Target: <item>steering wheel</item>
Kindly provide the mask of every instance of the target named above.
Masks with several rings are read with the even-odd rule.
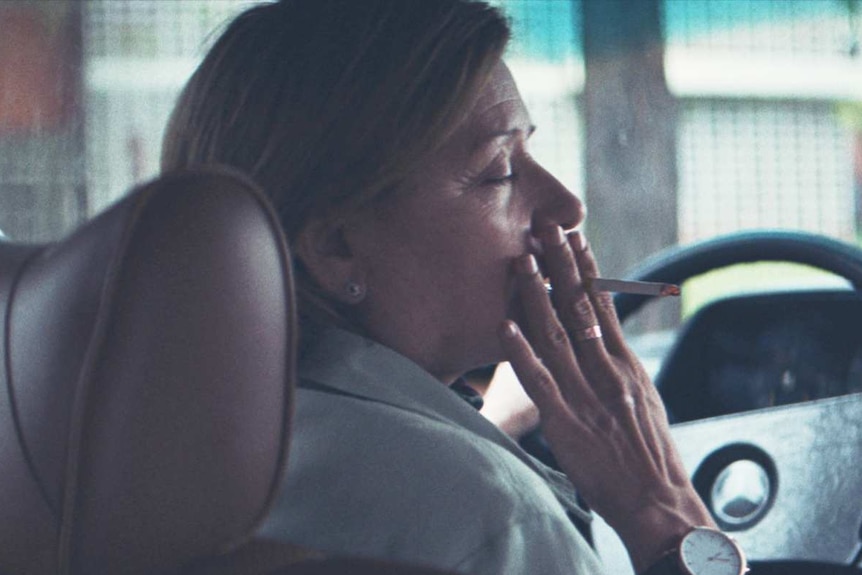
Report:
[[[727,235],[682,247],[676,247],[660,252],[626,274],[627,279],[680,284],[686,280],[713,270],[737,264],[769,261],[805,264],[844,277],[857,290],[862,289],[862,249],[831,238],[812,233],[792,231],[753,231]],[[780,573],[787,575],[859,575],[862,571],[853,565],[831,564],[816,562],[788,560],[753,562],[751,575],[771,575]],[[616,294],[614,301],[621,323],[629,318],[651,298],[633,294]],[[522,445],[540,459],[551,465],[556,464],[540,433],[536,432],[522,439]]]
[[[713,270],[737,264],[769,261],[805,264],[835,274],[848,280],[855,290],[862,288],[862,249],[835,239],[811,233],[792,231],[754,231],[727,235],[682,247],[675,247],[658,253],[630,272],[629,278],[642,281],[656,281],[679,284],[691,278]],[[752,565],[752,575],[789,574],[807,575],[846,574],[858,575],[861,571],[853,565],[841,565],[787,560],[756,562]],[[639,310],[649,298],[632,294],[617,294],[614,301],[621,323]]]
[[[858,318],[860,304],[857,293],[862,283],[862,249],[835,239],[811,233],[791,231],[755,231],[728,235],[683,247],[676,247],[659,253],[631,272],[630,276],[640,280],[678,283],[710,271],[737,264],[769,261],[805,264],[844,278],[857,289],[833,293],[795,292],[791,294],[769,294],[708,306],[678,329],[674,346],[662,359],[661,369],[654,375],[654,382],[660,390],[669,413],[676,422],[690,421],[754,408],[771,394],[786,398],[783,388],[747,387],[744,394],[722,395],[721,399],[711,397],[709,388],[705,387],[706,373],[717,366],[703,360],[702,355],[707,348],[705,340],[728,335],[728,318],[737,313],[743,323],[757,317],[781,318],[787,306],[801,305],[831,322],[841,315],[840,328],[856,332],[854,318]],[[823,362],[826,356],[813,345],[809,345],[806,352],[793,361],[796,366],[804,365],[803,372],[821,371],[832,374]],[[618,293],[615,302],[621,320],[629,319],[647,301],[648,297]],[[773,330],[758,353],[774,354],[778,348],[805,336],[803,332],[777,332]],[[764,364],[750,367],[752,372],[748,377],[766,377],[766,370],[775,366],[764,356]],[[812,393],[812,399],[829,396],[824,383],[811,389],[795,392],[796,395]],[[739,349],[729,352],[725,343],[717,353],[732,354],[739,359]],[[755,345],[741,335],[746,332],[740,323],[740,345]],[[771,319],[771,325],[776,325],[777,319]]]
[[[674,247],[656,254],[631,271],[627,276],[633,280],[679,283],[712,270],[736,264],[768,261],[806,264],[846,278],[857,290],[862,288],[862,249],[831,238],[807,232],[785,231],[753,231],[727,235],[682,247]],[[640,308],[650,297],[632,294],[616,294],[614,301],[620,321],[624,321]]]

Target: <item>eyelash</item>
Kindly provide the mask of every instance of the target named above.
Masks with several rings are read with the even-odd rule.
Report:
[[[486,177],[481,179],[481,185],[489,187],[500,187],[515,182],[519,177],[519,173],[515,169],[513,157],[507,157],[506,153],[501,152],[497,157],[494,165],[487,170],[490,176],[495,172],[506,171],[506,175],[495,177]],[[529,160],[529,155],[525,150],[521,150],[521,154]]]
[[[515,180],[518,177],[511,159],[506,158],[501,154],[488,171],[488,176],[483,179],[483,183],[489,186],[501,186]],[[501,177],[494,174],[499,174],[505,172]]]
[[[491,178],[487,178],[484,183],[487,185],[493,186],[500,185],[513,181],[517,178],[517,174],[513,171],[506,175],[501,177]]]

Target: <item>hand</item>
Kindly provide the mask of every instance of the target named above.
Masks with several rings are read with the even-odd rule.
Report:
[[[627,346],[609,293],[587,293],[582,279],[598,276],[598,267],[582,235],[576,231],[567,238],[559,226],[542,233],[543,260],[554,290],[549,298],[533,255],[522,256],[514,264],[524,317],[522,329],[512,320],[505,321],[501,329],[501,344],[525,390],[539,409],[542,430],[559,464],[588,503],[617,531],[627,548],[637,571],[642,571],[670,549],[694,525],[714,526],[711,516],[695,492],[673,444],[663,403],[640,363]]]
[[[539,412],[535,405],[523,389],[511,365],[506,361],[497,366],[485,392],[483,396],[484,404],[481,410],[483,415],[508,435],[517,440],[534,429],[539,425]]]

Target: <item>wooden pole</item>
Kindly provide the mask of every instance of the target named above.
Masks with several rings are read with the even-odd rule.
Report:
[[[586,136],[586,201],[588,209],[586,232],[601,264],[604,275],[619,276],[651,254],[677,242],[676,102],[666,86],[664,70],[664,49],[659,0],[583,0],[583,31],[586,74],[583,100]],[[642,329],[672,326],[679,320],[678,304],[664,303],[672,309],[642,320]]]

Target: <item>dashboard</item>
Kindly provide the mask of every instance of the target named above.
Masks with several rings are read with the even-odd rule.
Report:
[[[739,296],[715,302],[704,308],[688,321],[655,379],[668,408],[672,422],[677,423],[845,395],[862,391],[862,297],[849,290],[776,293]]]

